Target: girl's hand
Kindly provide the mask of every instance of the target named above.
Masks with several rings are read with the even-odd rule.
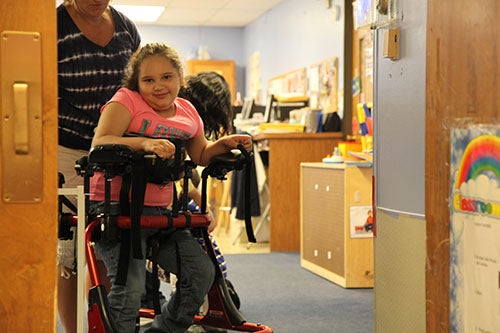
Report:
[[[162,159],[166,159],[173,158],[175,153],[176,149],[174,144],[168,140],[164,139],[151,139],[149,138],[144,140],[144,146],[143,150],[146,152],[151,152],[155,154]]]
[[[237,149],[239,144],[242,144],[247,151],[251,151],[253,146],[252,140],[251,136],[242,134],[237,134],[233,135],[226,136],[220,139],[221,141],[222,139],[224,144],[229,150],[233,149]]]

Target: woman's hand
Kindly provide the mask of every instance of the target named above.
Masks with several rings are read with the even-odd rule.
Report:
[[[143,146],[144,144],[143,150],[146,152],[151,152],[155,154],[162,159],[169,159],[174,157],[176,149],[174,144],[170,141],[165,139],[152,139],[148,138],[144,140]]]

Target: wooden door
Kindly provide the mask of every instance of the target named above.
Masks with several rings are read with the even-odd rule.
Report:
[[[235,62],[231,60],[187,60],[187,74],[195,74],[204,71],[214,71],[223,76],[230,86],[232,103],[234,104],[236,96],[236,75]]]
[[[498,21],[500,17],[500,8],[496,1],[483,1],[429,0],[427,6],[427,50],[426,71],[427,75],[426,92],[426,128],[425,207],[427,242],[426,291],[427,333],[450,332],[450,204],[449,200],[450,182],[450,128],[460,125],[478,123],[498,124],[500,91],[498,80],[500,76],[500,59],[498,55],[499,38],[498,33]]]
[[[0,104],[2,119],[0,126],[0,218],[1,222],[0,231],[1,248],[0,267],[0,332],[54,332],[56,325],[56,273],[57,209],[57,103],[56,16],[54,0],[1,0],[0,5],[0,32],[2,36],[0,43],[0,75],[1,79]],[[27,72],[36,79],[23,78],[24,65],[32,68]],[[33,161],[27,166],[22,164],[20,168],[12,165],[23,161]],[[13,100],[23,105],[12,108]],[[22,169],[27,169],[30,173],[23,173]],[[28,59],[24,64],[22,59]]]

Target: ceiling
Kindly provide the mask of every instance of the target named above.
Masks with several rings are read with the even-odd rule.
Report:
[[[159,25],[182,26],[211,26],[234,27],[243,27],[250,23],[275,6],[284,0],[111,0],[111,5],[134,5],[165,6],[165,9],[159,18],[157,22],[148,24]],[[62,1],[56,1],[57,4]]]

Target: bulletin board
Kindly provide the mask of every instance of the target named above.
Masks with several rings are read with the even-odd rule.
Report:
[[[333,57],[323,61],[317,62],[310,66],[309,71],[309,84],[308,88],[309,102],[310,107],[314,109],[320,109],[325,113],[329,113],[334,111],[338,111],[338,57]]]
[[[268,84],[268,95],[272,95],[276,96],[278,100],[281,98],[302,97],[307,96],[307,75],[306,68],[304,67],[269,79]]]
[[[357,0],[353,2],[354,20],[354,28],[357,29],[367,27],[373,29],[388,26],[396,23],[397,17],[397,0]]]
[[[373,73],[374,69],[373,64],[374,54],[373,52],[374,48],[373,33],[370,29],[363,34],[359,34],[360,37],[359,42],[359,48],[361,57],[360,62],[360,91],[363,95],[362,97],[364,101],[368,102],[373,101]]]

